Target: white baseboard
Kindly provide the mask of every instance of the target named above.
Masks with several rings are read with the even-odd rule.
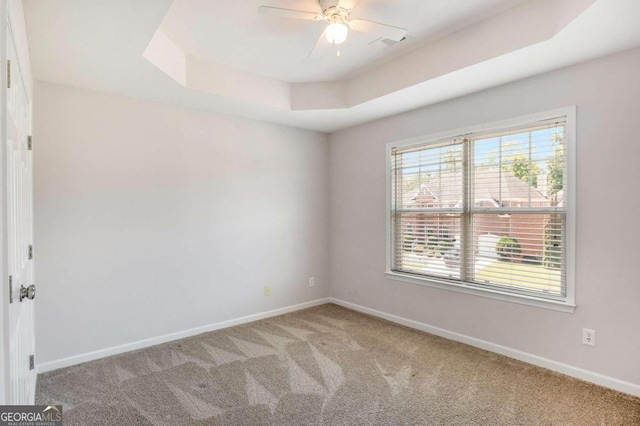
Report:
[[[121,345],[111,347],[43,363],[37,365],[37,372],[41,373],[82,363],[99,359],[110,356],[160,344],[207,332],[226,328],[284,314],[316,306],[330,302],[330,298],[324,298],[290,306],[237,318],[199,327],[155,337]]]
[[[330,297],[331,302],[344,307],[380,318],[402,325],[473,346],[544,368],[621,392],[640,397],[640,385],[624,381],[600,374],[542,357],[479,339],[416,321],[383,312],[339,299]]]

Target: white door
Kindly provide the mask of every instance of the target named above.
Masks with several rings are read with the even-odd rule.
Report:
[[[23,73],[19,65],[19,56],[10,22],[8,21],[6,42],[7,61],[6,132],[5,168],[6,220],[6,253],[7,271],[9,278],[9,303],[5,318],[8,326],[9,355],[7,360],[9,385],[7,403],[21,405],[34,403],[36,377],[33,358],[35,346],[34,329],[34,300],[35,292],[32,255],[32,174],[31,135],[31,104],[23,78]]]

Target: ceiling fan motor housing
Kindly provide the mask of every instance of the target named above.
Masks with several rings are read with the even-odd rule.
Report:
[[[339,4],[339,0],[320,0],[320,5],[324,16],[328,21],[332,23],[341,22],[346,22],[348,16],[349,10],[342,8]]]

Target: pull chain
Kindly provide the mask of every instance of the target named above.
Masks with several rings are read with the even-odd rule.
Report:
[[[340,57],[340,50],[338,47],[336,56],[339,57]],[[333,47],[336,47],[335,38],[332,43]]]

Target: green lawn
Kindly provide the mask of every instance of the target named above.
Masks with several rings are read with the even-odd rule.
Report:
[[[551,293],[561,294],[561,275],[559,270],[550,269],[543,266],[497,261],[490,264],[476,272],[475,277],[476,282],[518,287],[536,291],[547,291]]]
[[[477,266],[473,281],[477,283],[517,288],[532,291],[545,291],[551,294],[562,295],[561,280],[560,270],[543,267],[545,266],[506,262],[496,260],[483,267]],[[403,270],[420,272],[426,274],[445,277],[451,277],[455,270],[447,268],[442,258],[429,258],[404,252],[402,266]]]

